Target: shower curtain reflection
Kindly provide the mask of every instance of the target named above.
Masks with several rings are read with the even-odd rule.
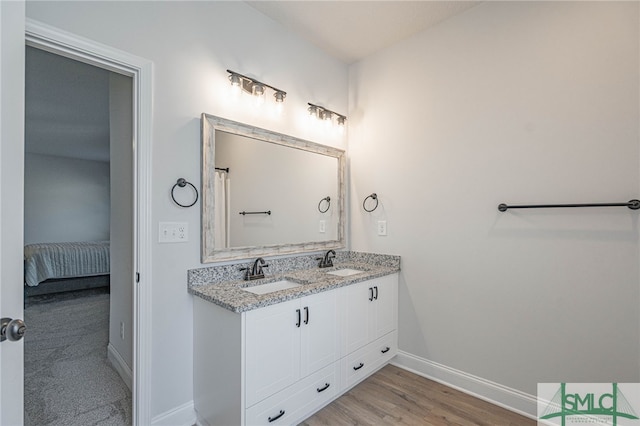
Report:
[[[229,228],[230,188],[230,180],[225,172],[220,171],[216,171],[214,181],[215,202],[214,213],[214,233],[215,248],[220,249],[229,247],[229,239],[230,241]]]

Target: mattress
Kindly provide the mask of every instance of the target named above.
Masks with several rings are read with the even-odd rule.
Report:
[[[26,245],[24,249],[24,272],[26,285],[33,287],[48,279],[78,277],[109,274],[110,268],[109,241],[94,241],[88,242],[39,243]]]

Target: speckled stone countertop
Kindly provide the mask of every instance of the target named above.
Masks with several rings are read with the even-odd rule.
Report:
[[[265,278],[247,282],[239,277],[243,274],[237,270],[248,265],[230,265],[192,270],[188,271],[188,293],[238,313],[345,286],[398,272],[400,268],[400,256],[395,256],[350,252],[338,252],[332,268],[318,268],[316,256],[306,256],[291,258],[266,260],[270,267],[265,269]],[[302,284],[297,287],[259,295],[242,289],[274,282],[284,280]],[[358,270],[363,272],[345,277],[327,274],[329,272],[346,268]],[[233,271],[234,279],[228,276]],[[269,273],[272,269],[276,273]]]

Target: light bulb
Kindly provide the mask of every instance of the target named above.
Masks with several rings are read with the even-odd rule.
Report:
[[[322,110],[321,112],[320,110],[320,117],[319,117],[323,122],[326,127],[330,127],[332,123],[332,114],[331,112],[326,110]]]
[[[253,83],[252,88],[252,94],[255,96],[263,96],[265,92],[265,86],[257,83]]]
[[[275,99],[276,103],[281,104],[283,103],[286,96],[286,93],[281,91],[276,91],[274,94]]]
[[[231,74],[229,77],[229,79],[231,83],[232,86],[237,87],[241,87],[241,79],[239,75],[235,74]]]
[[[236,74],[230,74],[229,78],[231,85],[231,93],[234,97],[239,95],[241,93],[242,89],[242,80],[240,76]]]
[[[256,105],[260,105],[265,102],[264,101],[265,86],[261,84],[257,83],[253,83],[252,88],[252,93],[255,97]]]

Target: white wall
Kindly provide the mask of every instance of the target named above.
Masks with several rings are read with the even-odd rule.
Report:
[[[44,242],[64,242],[109,240],[110,188],[109,162],[92,161],[55,156],[27,153],[25,157],[24,203],[25,207],[24,232],[25,244]]]
[[[638,230],[638,212],[626,208],[497,212],[498,203],[623,202],[639,196],[639,6],[637,2],[486,2],[350,67],[351,238],[352,249],[402,255],[399,338],[400,350],[535,395],[537,382],[637,382],[640,378],[639,324],[640,312]],[[362,199],[374,191],[379,195],[380,207],[371,214],[362,211]],[[388,237],[376,236],[376,221],[388,220]]]
[[[29,2],[26,9],[28,17],[148,59],[154,62],[153,184],[152,223],[163,221],[184,221],[189,223],[189,242],[181,244],[154,244],[152,251],[153,263],[152,304],[153,308],[152,365],[152,415],[156,416],[192,401],[192,297],[186,292],[186,269],[203,266],[199,263],[199,204],[189,209],[180,208],[171,202],[170,189],[180,176],[199,186],[200,174],[200,114],[204,112],[306,139],[344,148],[346,140],[306,125],[306,102],[322,104],[335,111],[346,111],[348,101],[348,73],[345,65],[329,57],[241,2]],[[227,95],[229,88],[226,68],[249,75],[288,92],[283,115],[276,117],[264,109],[257,109],[245,98],[232,103]]]
[[[110,72],[109,79],[110,153],[111,196],[110,225],[110,263],[111,267],[110,288],[109,343],[126,364],[127,372],[131,373],[133,356],[132,325],[132,304],[134,275],[133,266],[134,253],[133,248],[133,224],[134,220],[133,205],[133,134],[132,110],[133,106],[133,81],[131,77]],[[124,336],[120,335],[121,322],[124,326]]]

